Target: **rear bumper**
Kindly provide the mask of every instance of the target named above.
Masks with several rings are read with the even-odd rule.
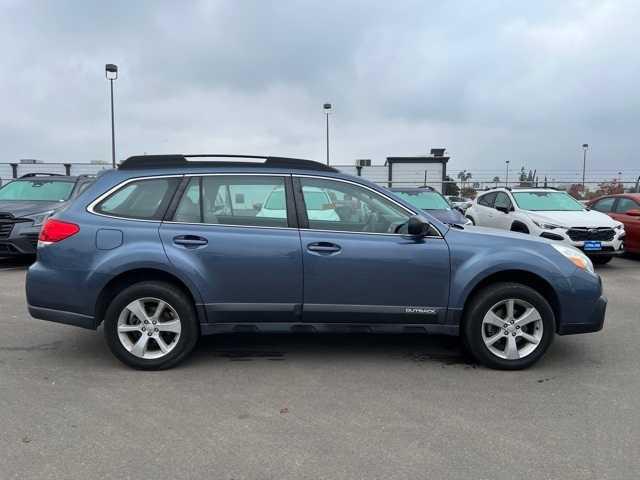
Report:
[[[574,323],[561,323],[558,327],[558,335],[565,335],[598,332],[603,328],[607,303],[607,299],[605,296],[601,296],[596,302],[590,315],[584,322]]]
[[[37,319],[49,321],[81,327],[94,330],[97,328],[95,317],[77,313],[53,309],[28,305],[29,314],[33,317]]]

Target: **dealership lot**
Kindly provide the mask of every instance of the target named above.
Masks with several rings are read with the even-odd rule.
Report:
[[[640,357],[637,350],[640,343],[640,259],[618,258],[600,269],[609,303],[605,329],[597,334],[558,338],[545,357],[529,371],[499,372],[475,366],[461,356],[457,340],[446,337],[372,336],[228,336],[203,338],[194,355],[176,369],[162,372],[138,372],[125,367],[107,351],[102,334],[28,318],[24,296],[25,264],[0,260],[0,377],[2,478],[214,478],[218,479],[347,478],[541,478],[636,478],[640,465]]]

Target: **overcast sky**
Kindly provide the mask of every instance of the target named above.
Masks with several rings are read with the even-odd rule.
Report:
[[[0,162],[33,157],[49,161],[85,161],[110,158],[108,83],[104,78],[104,63],[118,63],[121,74],[115,85],[117,158],[143,153],[240,153],[325,158],[323,102],[332,102],[336,108],[331,117],[332,164],[352,164],[356,158],[371,158],[381,164],[387,155],[417,155],[442,145],[451,155],[450,170],[503,171],[504,161],[545,171],[579,170],[582,160],[581,143],[590,142],[592,170],[639,170],[640,65],[640,1],[594,1],[328,1],[95,1],[52,1],[0,0]]]

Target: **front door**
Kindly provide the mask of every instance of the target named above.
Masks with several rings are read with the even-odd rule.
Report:
[[[220,323],[279,321],[292,322],[300,317],[302,298],[302,270],[300,240],[292,210],[291,179],[289,175],[255,175],[218,174],[191,177],[176,206],[171,221],[162,223],[160,235],[168,257],[178,270],[188,273],[199,288],[209,321]]]
[[[448,301],[449,285],[449,251],[446,242],[435,230],[432,237],[417,240],[401,233],[412,213],[401,205],[374,190],[350,181],[301,175],[293,178],[298,210],[301,214],[301,237],[304,271],[304,292],[303,321],[315,323],[343,322],[348,323],[444,323]]]
[[[640,217],[627,214],[631,210],[640,210],[640,204],[631,198],[625,197],[619,197],[614,209],[610,214],[614,219],[624,223],[626,235],[625,240],[625,248],[634,252],[640,251]]]

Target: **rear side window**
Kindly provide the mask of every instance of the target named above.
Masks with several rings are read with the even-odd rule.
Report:
[[[212,175],[214,176],[195,177],[191,179],[177,207],[174,220],[178,222],[246,226],[281,227],[288,227],[288,213],[284,177],[278,177],[241,175]]]
[[[175,190],[181,178],[159,178],[134,181],[126,184],[94,207],[95,212],[107,215],[134,219],[161,220]]]
[[[495,199],[497,194],[498,193],[490,193],[480,197],[478,200],[478,204],[484,206],[493,208]]]

